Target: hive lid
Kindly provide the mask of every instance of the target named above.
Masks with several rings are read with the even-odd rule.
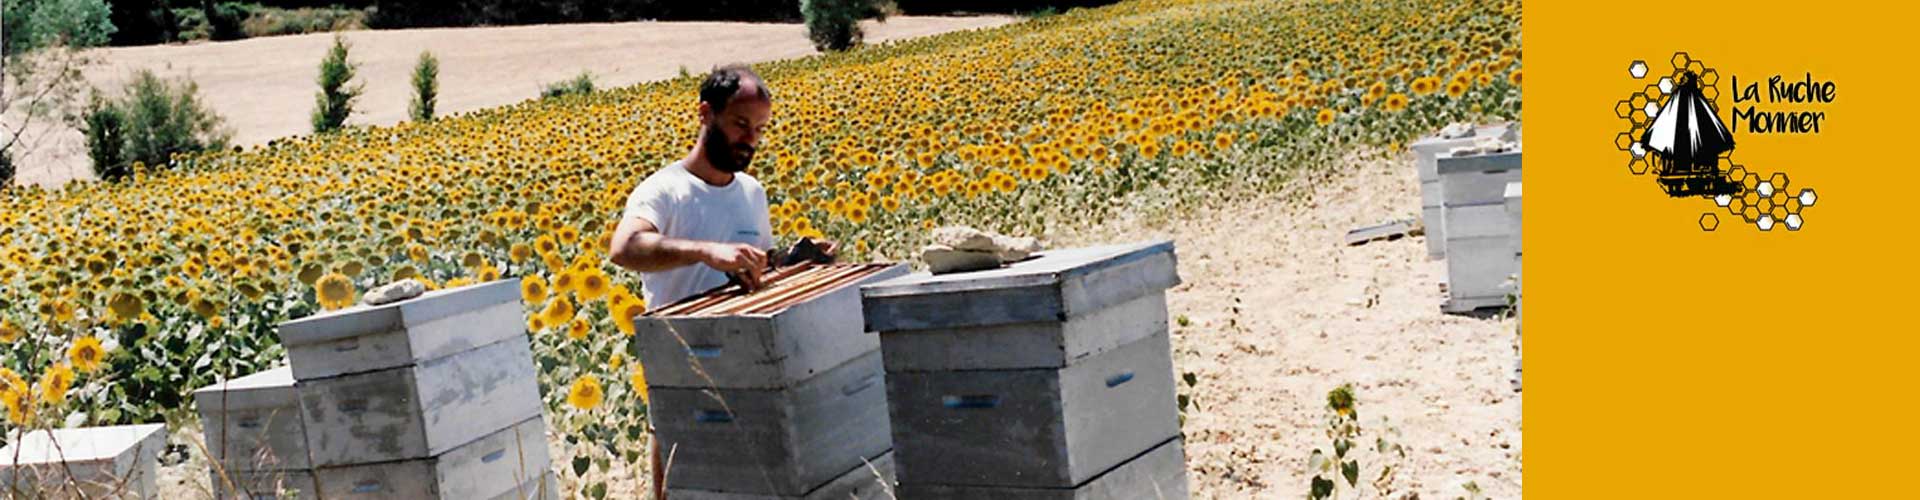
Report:
[[[132,425],[65,429],[35,430],[22,437],[17,430],[9,434],[10,445],[0,449],[0,456],[7,457],[6,465],[12,465],[17,451],[20,465],[29,465],[64,462],[71,463],[111,461],[143,444],[152,448],[137,450],[143,454],[158,454],[160,446],[156,443],[148,443],[149,439],[164,435],[166,425],[157,423]]]
[[[276,368],[229,380],[225,382],[218,382],[193,391],[199,411],[204,418],[222,411],[236,411],[259,408],[277,408],[297,405],[297,397],[294,391],[295,380],[290,365]]]
[[[292,387],[295,379],[292,374],[291,367],[283,365],[279,367],[232,379],[221,383],[217,383],[195,390],[195,394],[209,393],[225,391],[229,392],[268,388]]]
[[[1159,241],[1043,251],[1032,258],[993,270],[937,275],[921,272],[862,287],[863,307],[870,331],[889,331],[976,326],[1043,321],[1060,321],[1079,316],[1179,284],[1172,241]]]
[[[1522,150],[1517,147],[1513,150],[1500,152],[1463,155],[1456,156],[1446,153],[1440,154],[1437,159],[1437,173],[1444,174],[1466,172],[1487,172],[1513,170],[1522,169]]]
[[[378,306],[356,305],[347,309],[321,313],[280,324],[279,335],[283,344],[290,347],[399,330],[469,311],[477,310],[484,306],[520,300],[518,283],[510,278],[487,283],[457,288],[431,291],[415,298]]]
[[[1148,242],[1040,251],[1035,257],[992,270],[934,275],[927,272],[920,272],[863,287],[863,296],[873,298],[971,291],[1021,287],[1058,285],[1065,281],[1100,270],[1117,266],[1158,254],[1174,252],[1173,241]]]
[[[761,289],[746,293],[739,285],[729,284],[650,312],[646,316],[659,318],[772,315],[830,293],[841,288],[859,284],[868,278],[899,265],[890,263],[846,264],[814,264],[804,262],[775,270],[765,278]]]

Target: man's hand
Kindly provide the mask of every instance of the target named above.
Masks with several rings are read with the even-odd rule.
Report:
[[[747,289],[751,290],[760,288],[762,275],[766,268],[767,258],[765,252],[751,245],[730,243],[709,243],[704,249],[701,261],[705,264],[714,269],[741,277]]]

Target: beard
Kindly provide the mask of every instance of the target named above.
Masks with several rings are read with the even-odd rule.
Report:
[[[755,149],[751,144],[738,144],[730,143],[727,138],[717,125],[708,127],[707,134],[703,141],[706,156],[711,164],[718,170],[728,173],[736,173],[743,172],[750,165]]]

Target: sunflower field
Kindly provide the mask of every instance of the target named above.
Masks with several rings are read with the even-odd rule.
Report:
[[[9,426],[93,425],[191,418],[187,395],[197,387],[264,369],[284,357],[274,327],[292,318],[351,305],[370,287],[404,277],[447,288],[500,279],[520,280],[553,427],[569,439],[602,448],[572,461],[575,475],[617,460],[643,459],[645,404],[639,365],[621,355],[635,315],[644,311],[635,274],[612,266],[603,255],[627,194],[644,176],[684,155],[696,136],[696,76],[630,87],[465,113],[436,120],[278,140],[258,147],[175,158],[166,166],[138,165],[131,181],[0,191],[0,384]],[[774,227],[783,241],[807,235],[839,240],[851,259],[907,259],[934,225],[955,224],[1034,235],[1095,222],[1116,211],[1177,202],[1196,193],[1270,191],[1359,147],[1391,148],[1453,120],[1517,119],[1520,108],[1520,4],[1517,0],[1348,2],[1221,0],[1136,0],[1018,23],[758,66],[775,91],[774,117],[752,171],[768,188]]]

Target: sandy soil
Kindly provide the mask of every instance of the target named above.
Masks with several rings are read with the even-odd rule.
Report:
[[[1444,261],[1428,261],[1421,237],[1346,247],[1343,234],[1350,229],[1419,215],[1418,179],[1407,154],[1389,161],[1353,160],[1332,177],[1293,183],[1294,192],[1231,204],[1157,225],[1143,221],[1111,223],[1072,239],[1077,244],[1171,237],[1177,244],[1183,284],[1170,292],[1177,372],[1195,372],[1200,382],[1191,390],[1200,408],[1187,414],[1188,464],[1196,498],[1304,498],[1309,482],[1307,459],[1313,448],[1332,450],[1324,431],[1326,393],[1342,383],[1353,383],[1369,446],[1382,416],[1398,429],[1408,457],[1401,461],[1398,486],[1426,498],[1456,498],[1469,480],[1494,499],[1521,497],[1521,398],[1509,380],[1517,358],[1515,324],[1511,319],[1478,319],[1440,314]],[[1376,474],[1380,460],[1362,459],[1363,477]]]
[[[394,124],[406,118],[411,71],[421,51],[432,51],[440,61],[439,115],[509,104],[537,96],[545,84],[591,71],[600,87],[614,87],[674,77],[682,67],[694,73],[729,62],[759,62],[807,56],[815,53],[800,24],[701,22],[637,22],[503,27],[383,30],[345,32],[366,91],[350,124]],[[189,76],[198,82],[203,97],[226,121],[239,145],[261,144],[276,138],[308,133],[319,62],[332,42],[330,34],[308,34],[212,43],[112,48],[90,51],[89,56],[99,62],[83,71],[90,84],[102,89],[118,89],[137,69],[151,69],[166,77]],[[48,134],[37,150],[17,158],[19,182],[52,186],[89,176],[81,134],[63,126],[35,127],[31,134]],[[867,42],[876,43],[1007,24],[1020,18],[1008,16],[935,17],[931,16],[896,16],[883,23],[863,22]]]
[[[1522,484],[1521,394],[1514,391],[1510,375],[1517,358],[1515,323],[1510,319],[1480,319],[1440,314],[1443,262],[1426,260],[1424,240],[1415,237],[1348,247],[1342,239],[1347,229],[1418,215],[1418,182],[1408,154],[1388,160],[1353,160],[1330,176],[1296,181],[1290,191],[1171,217],[1132,214],[1055,239],[1054,247],[1161,238],[1176,240],[1183,284],[1170,291],[1177,372],[1193,372],[1200,382],[1190,390],[1198,404],[1185,420],[1189,475],[1195,498],[1303,498],[1308,486],[1307,456],[1313,448],[1331,449],[1323,432],[1326,392],[1343,383],[1355,385],[1369,445],[1382,416],[1401,433],[1395,440],[1408,450],[1400,465],[1398,487],[1426,499],[1465,496],[1463,485],[1471,480],[1492,498],[1519,498]],[[631,498],[647,489],[644,467],[618,467],[607,477],[612,498]],[[182,495],[203,490],[204,472],[177,472],[196,465],[191,461],[164,474]],[[572,453],[558,435],[549,437],[557,470],[570,461]],[[1363,454],[1363,475],[1372,476],[1383,461]]]

